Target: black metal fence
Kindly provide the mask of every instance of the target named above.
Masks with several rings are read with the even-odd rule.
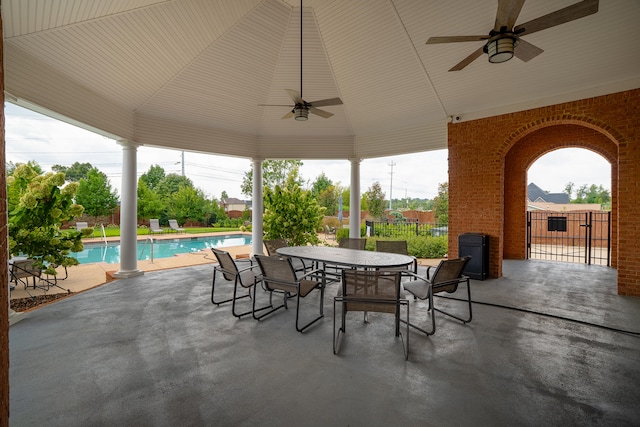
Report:
[[[529,259],[537,259],[605,265],[610,266],[611,229],[610,220],[610,212],[563,212],[533,211],[527,213],[527,255]]]
[[[435,237],[448,235],[448,228],[447,224],[427,223],[422,223],[408,219],[407,221],[399,222],[390,222],[366,221],[367,233],[370,236],[398,238],[414,235],[417,236],[431,236]]]

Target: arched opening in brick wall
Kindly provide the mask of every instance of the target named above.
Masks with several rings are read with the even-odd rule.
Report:
[[[602,156],[611,164],[611,204],[612,208],[611,221],[611,266],[617,267],[618,244],[617,237],[618,225],[617,221],[618,167],[618,144],[610,138],[607,133],[591,124],[582,123],[575,121],[556,121],[542,124],[524,134],[520,138],[515,140],[505,156],[504,195],[504,237],[503,258],[508,259],[526,259],[526,235],[527,171],[532,164],[542,156],[557,149],[575,147],[590,150]]]

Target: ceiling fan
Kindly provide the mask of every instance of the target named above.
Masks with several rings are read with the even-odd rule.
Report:
[[[303,66],[302,59],[303,54],[302,41],[303,30],[302,22],[303,18],[302,13],[302,0],[300,2],[300,91],[285,89],[293,101],[294,105],[277,105],[259,104],[259,106],[279,106],[292,108],[289,112],[282,117],[282,119],[288,119],[293,117],[298,121],[307,121],[309,113],[317,115],[324,118],[331,118],[334,114],[316,107],[339,105],[343,104],[340,98],[334,98],[326,99],[310,102],[305,101],[302,97]]]
[[[458,71],[464,68],[484,53],[488,54],[489,62],[494,63],[506,62],[514,56],[526,62],[541,54],[543,50],[521,39],[522,36],[530,34],[594,14],[598,11],[599,0],[585,0],[519,25],[514,26],[522,8],[525,0],[498,0],[498,8],[494,28],[486,35],[430,37],[425,44],[452,43],[459,42],[482,41],[486,40],[485,44],[453,67],[448,71]]]

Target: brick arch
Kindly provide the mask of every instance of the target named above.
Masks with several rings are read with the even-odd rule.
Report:
[[[500,155],[504,157],[511,149],[514,145],[530,134],[550,126],[569,125],[576,125],[594,130],[604,135],[611,141],[617,144],[625,143],[626,141],[624,136],[614,128],[608,124],[589,117],[566,114],[559,114],[546,117],[542,117],[532,121],[522,126],[510,134],[504,141],[498,151]],[[617,163],[617,149],[613,157],[608,157],[606,153],[602,153],[598,151],[598,147],[592,147],[594,151],[602,155],[611,163]],[[583,148],[592,149],[585,146],[578,147]],[[552,149],[546,152],[553,151]]]
[[[612,267],[617,265],[618,242],[616,238],[618,227],[617,221],[618,169],[618,145],[621,139],[615,139],[616,131],[606,127],[600,127],[592,121],[581,119],[564,117],[560,118],[536,121],[533,125],[524,126],[505,140],[504,147],[509,147],[504,156],[504,234],[503,257],[510,259],[526,259],[526,224],[527,172],[530,166],[543,155],[561,148],[584,148],[602,155],[611,165],[612,229]]]

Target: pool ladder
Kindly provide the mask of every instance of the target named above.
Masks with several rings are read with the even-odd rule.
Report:
[[[150,242],[150,260],[152,264],[154,261],[154,244],[153,237],[149,236],[145,239],[145,243],[142,249],[139,260],[143,256],[148,243]]]

